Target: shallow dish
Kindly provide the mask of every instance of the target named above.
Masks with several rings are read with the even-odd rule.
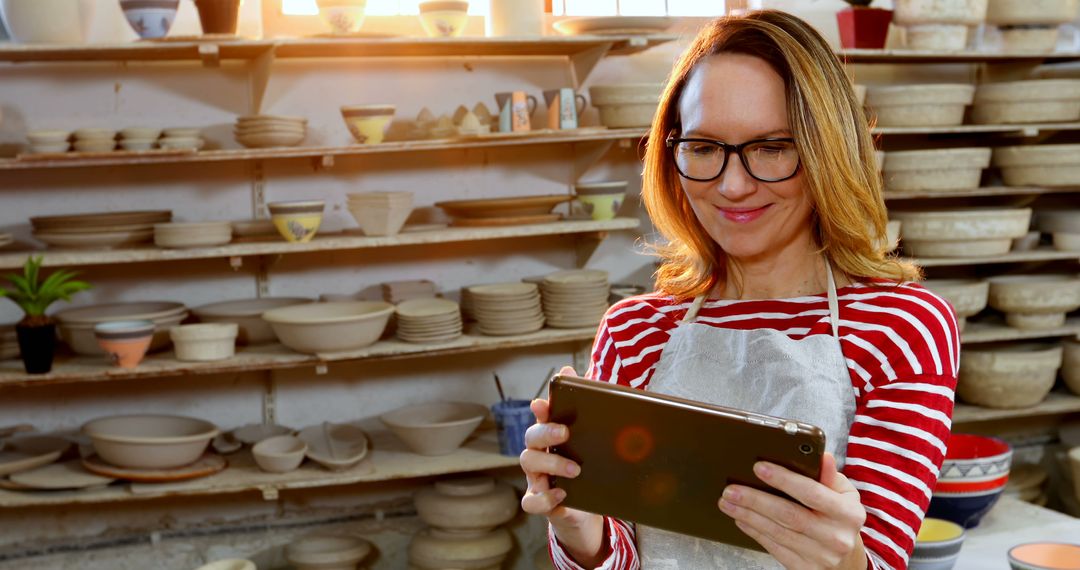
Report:
[[[82,433],[90,437],[95,450],[102,459],[114,465],[139,469],[160,469],[184,466],[198,460],[219,431],[212,423],[200,419],[178,416],[149,414],[105,417],[90,421],[83,426]]]
[[[76,227],[92,227],[96,228],[122,225],[141,224],[151,228],[153,224],[170,221],[172,214],[170,210],[146,210],[142,211],[109,212],[30,217],[30,222],[36,230],[70,229]]]
[[[405,407],[381,415],[380,420],[415,453],[428,456],[446,455],[459,448],[487,415],[487,408],[480,404],[457,402],[438,402]]]
[[[277,337],[269,323],[262,319],[262,314],[272,309],[310,303],[313,299],[297,297],[266,297],[254,299],[227,301],[210,304],[193,309],[193,314],[203,323],[236,323],[239,327],[237,342],[242,345],[256,345],[277,342]]]
[[[65,451],[71,447],[71,442],[62,438],[50,436],[29,435],[11,438],[6,440],[0,453],[0,476],[31,470],[57,461]]]
[[[562,19],[553,24],[553,28],[558,32],[564,35],[603,35],[607,34],[618,35],[626,34],[633,35],[662,33],[675,23],[675,18],[659,16],[605,16],[600,17],[578,17]]]
[[[252,451],[256,464],[265,471],[276,473],[284,473],[297,469],[303,461],[308,445],[293,435],[283,435],[269,438],[259,442],[253,447]]]
[[[494,218],[545,215],[551,212],[554,207],[562,203],[572,200],[573,196],[563,195],[543,195],[526,197],[447,201],[435,203],[435,206],[441,208],[451,216],[457,218]]]
[[[41,231],[33,231],[33,237],[51,247],[78,249],[108,249],[150,242],[153,238],[153,229],[132,231],[80,233],[56,233]]]
[[[105,486],[113,482],[114,478],[105,477],[93,474],[84,469],[78,459],[45,465],[31,470],[10,474],[9,481],[26,489],[55,490],[80,489]]]
[[[375,343],[382,335],[395,308],[388,303],[356,301],[357,302],[315,303],[286,307],[267,311],[263,316],[284,345],[296,351],[309,354],[357,350]]]
[[[341,470],[348,469],[356,465],[365,458],[368,452],[368,441],[366,433],[359,427],[349,424],[333,424],[327,423],[307,427],[300,431],[298,437],[307,444],[307,457],[326,468],[330,470]]]

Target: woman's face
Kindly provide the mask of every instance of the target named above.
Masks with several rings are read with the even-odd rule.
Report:
[[[734,261],[751,261],[767,257],[783,249],[811,243],[811,207],[805,187],[805,178],[801,170],[792,178],[778,182],[762,182],[750,176],[741,160],[732,152],[721,177],[708,182],[700,182],[681,177],[682,186],[700,222],[708,233]],[[678,137],[714,139],[729,144],[738,144],[757,139],[791,137],[784,81],[764,60],[743,54],[721,54],[705,58],[693,71],[678,103],[682,129]]]

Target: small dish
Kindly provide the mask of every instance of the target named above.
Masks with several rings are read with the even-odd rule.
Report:
[[[134,320],[106,322],[94,325],[93,330],[99,345],[112,360],[114,364],[122,368],[131,369],[137,367],[144,357],[152,342],[156,326],[154,322],[149,320]]]
[[[170,328],[170,336],[174,345],[176,358],[181,361],[216,361],[228,359],[234,356],[239,327],[236,323],[204,323],[178,326]]]
[[[349,424],[332,424],[327,422],[318,425],[310,426],[300,431],[298,437],[307,444],[307,457],[324,467],[333,471],[348,469],[356,465],[366,457],[368,450],[368,441],[366,433],[359,427]]]
[[[275,473],[284,473],[297,469],[303,461],[308,447],[301,439],[291,435],[284,435],[268,438],[255,445],[252,450],[255,461],[259,467],[265,471]]]

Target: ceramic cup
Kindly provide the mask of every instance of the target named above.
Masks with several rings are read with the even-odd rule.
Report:
[[[203,34],[236,34],[239,21],[239,13],[241,0],[194,0],[199,16]]]
[[[428,36],[433,37],[458,37],[462,35],[467,21],[468,2],[463,0],[430,0],[419,3],[419,7],[421,24]]]
[[[179,0],[120,0],[120,5],[128,22],[141,39],[154,39],[166,37],[172,26],[179,6]]]
[[[268,204],[272,222],[279,232],[288,242],[295,243],[309,242],[313,239],[322,221],[325,205],[324,201],[296,201],[292,202],[280,202]]]
[[[499,132],[522,132],[531,130],[531,116],[538,104],[537,98],[522,91],[496,93],[495,97],[499,110]]]
[[[578,117],[585,109],[587,102],[583,95],[577,94],[570,87],[554,90],[545,90],[543,93],[548,114],[548,129],[578,129]]]
[[[331,28],[333,33],[340,35],[353,34],[359,32],[364,22],[366,10],[366,0],[316,0],[320,15]]]
[[[525,433],[528,428],[536,423],[536,419],[530,407],[531,402],[527,400],[510,399],[494,404],[491,408],[498,430],[498,436],[500,451],[502,455],[515,457],[520,455],[525,449]]]

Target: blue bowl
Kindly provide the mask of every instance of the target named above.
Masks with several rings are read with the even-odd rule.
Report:
[[[956,494],[933,494],[926,516],[951,521],[962,526],[967,529],[974,528],[978,525],[984,515],[990,511],[1000,497],[1004,489],[1003,487],[988,492]]]

